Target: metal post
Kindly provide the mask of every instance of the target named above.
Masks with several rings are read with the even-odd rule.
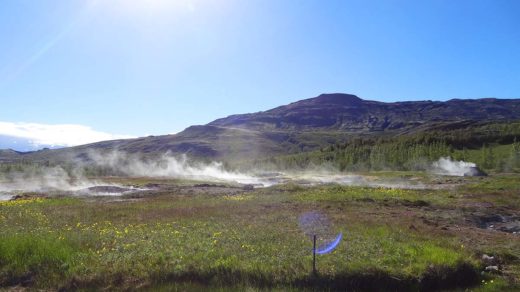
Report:
[[[316,275],[316,235],[313,235],[313,275]]]

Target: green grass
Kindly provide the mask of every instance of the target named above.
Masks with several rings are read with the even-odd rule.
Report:
[[[420,190],[394,189],[382,187],[360,187],[352,186],[326,185],[316,187],[298,192],[295,196],[295,200],[306,202],[320,202],[334,204],[338,204],[355,201],[360,202],[370,202],[392,204],[397,204],[415,206],[427,206],[432,204],[439,205],[449,205],[456,201],[456,198],[452,192],[444,190]]]
[[[44,234],[8,234],[4,233],[0,238],[0,282],[15,284],[19,281],[29,280],[31,276],[36,276],[36,280],[44,284],[49,284],[59,280],[68,273],[70,265],[73,264],[74,249],[66,243],[58,241],[55,237]]]
[[[306,188],[295,185],[284,185],[236,195],[224,193],[185,193],[172,191],[148,196],[136,201],[113,202],[66,198],[39,199],[0,203],[0,286],[9,286],[24,282],[34,288],[81,288],[90,289],[139,287],[143,289],[188,290],[200,287],[228,288],[277,289],[358,289],[416,290],[432,285],[448,288],[463,283],[462,278],[470,279],[465,285],[478,284],[479,257],[483,252],[511,257],[505,262],[511,272],[508,279],[492,276],[483,279],[493,281],[495,287],[513,287],[518,270],[515,251],[520,249],[520,243],[508,239],[505,234],[490,234],[489,238],[480,236],[474,229],[467,228],[460,232],[445,231],[423,222],[432,221],[455,225],[465,221],[456,206],[470,199],[465,197],[472,189],[472,185],[453,191],[398,190],[330,185]],[[307,211],[318,211],[328,216],[337,232],[343,232],[344,239],[332,254],[318,255],[318,277],[310,275],[312,263],[311,241],[298,226],[298,216]],[[489,191],[495,186],[510,189],[514,178],[498,177],[490,179]]]
[[[465,193],[468,198],[465,200],[476,202],[485,202],[490,203],[498,207],[502,207],[520,209],[520,184],[517,176],[498,174],[493,176],[474,180],[465,186],[461,188],[461,193]]]

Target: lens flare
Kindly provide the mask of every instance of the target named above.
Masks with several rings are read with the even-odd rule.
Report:
[[[340,232],[337,236],[334,241],[329,244],[327,244],[316,249],[316,253],[319,254],[326,254],[331,252],[338,246],[341,241],[343,234]]]
[[[316,250],[316,254],[326,254],[332,252],[339,244],[343,236],[341,232],[338,235],[334,230],[333,226],[325,215],[315,211],[311,211],[303,214],[299,218],[299,225],[302,230],[305,234],[311,238],[316,235],[317,240],[321,243]]]

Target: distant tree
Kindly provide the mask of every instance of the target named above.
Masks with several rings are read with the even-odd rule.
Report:
[[[518,142],[516,137],[514,138],[514,142],[512,145],[511,162],[513,167],[516,168],[520,168],[520,142],[519,140]]]
[[[484,144],[481,150],[481,166],[486,169],[491,169],[495,167],[495,157],[492,148],[485,144]]]

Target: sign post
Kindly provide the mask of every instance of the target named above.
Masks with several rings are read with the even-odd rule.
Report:
[[[316,235],[313,235],[313,275],[316,275],[317,274],[316,269]]]

